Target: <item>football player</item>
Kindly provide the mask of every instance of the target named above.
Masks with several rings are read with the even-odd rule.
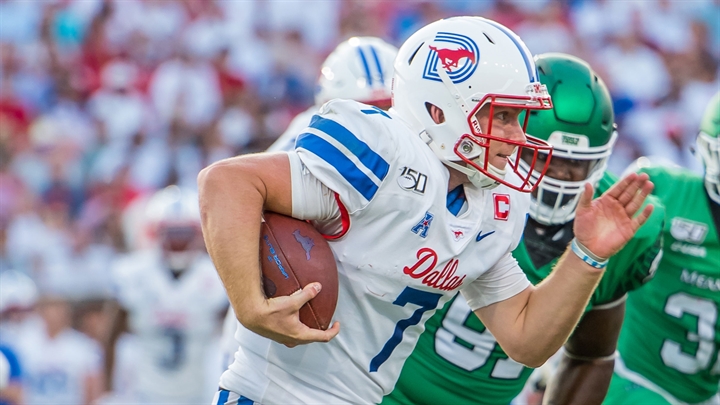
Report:
[[[297,136],[309,125],[313,115],[317,113],[321,106],[332,99],[338,98],[354,100],[386,110],[391,106],[391,84],[394,71],[393,65],[398,49],[378,37],[353,37],[339,44],[323,63],[317,85],[318,89],[315,98],[315,104],[294,118],[284,133],[269,147],[266,151],[287,151],[294,148]],[[231,306],[224,321],[221,341],[222,351],[222,365],[223,371],[232,361],[233,355],[239,346],[234,336],[239,323]]]
[[[550,88],[554,109],[530,112],[527,133],[547,141],[553,146],[553,156],[543,179],[531,195],[530,216],[525,226],[523,239],[513,255],[531,282],[537,284],[549,275],[574,236],[573,226],[579,199],[585,184],[592,184],[597,198],[618,180],[604,169],[617,137],[610,93],[602,80],[585,61],[569,55],[552,53],[535,56],[540,82]],[[426,323],[426,329],[405,365],[394,391],[384,399],[383,404],[421,404],[452,403],[509,404],[523,389],[533,370],[509,358],[483,323],[473,315],[465,300],[457,296]],[[613,369],[613,358],[624,313],[624,303],[627,292],[640,286],[650,278],[661,251],[663,211],[656,203],[652,216],[626,245],[610,259],[604,275],[586,308],[584,316],[566,344],[558,370],[547,394],[550,403],[575,404],[600,404],[605,396]],[[526,167],[533,156],[526,154],[521,166]],[[536,170],[532,176],[537,179],[542,174]]]
[[[19,405],[23,403],[22,378],[22,370],[15,351],[12,347],[0,341],[0,405]]]
[[[298,138],[293,152],[248,155],[217,162],[199,173],[200,199],[205,240],[239,319],[249,331],[240,336],[241,345],[234,362],[222,376],[214,404],[258,403],[377,403],[390,392],[427,319],[459,291],[513,359],[538,367],[563,344],[578,320],[610,257],[623,247],[653,210],[639,208],[652,187],[646,176],[630,175],[593,202],[589,183],[578,203],[572,247],[543,284],[533,287],[510,254],[520,241],[535,179],[520,170],[517,155],[527,148],[533,156],[529,169],[542,171],[536,156],[552,148],[543,140],[527,138],[519,118],[522,111],[552,108],[546,88],[538,82],[534,60],[521,40],[503,25],[478,17],[454,17],[434,22],[416,32],[402,45],[395,62],[392,108],[389,112],[353,101],[335,100],[325,104]],[[299,322],[298,309],[321,290],[319,283],[310,283],[293,296],[265,299],[261,288],[258,253],[261,210],[272,211],[315,222],[320,230],[338,229],[330,243],[338,264],[339,294],[335,319],[343,323],[343,332],[337,322],[328,330],[311,329]]]
[[[649,174],[657,186],[654,193],[666,207],[666,220],[664,230],[665,245],[664,254],[654,278],[647,286],[628,295],[626,321],[621,332],[618,347],[619,355],[606,400],[606,404],[720,404],[719,388],[720,374],[720,92],[710,101],[702,121],[695,145],[705,168],[704,178],[684,169],[643,163],[648,161],[642,158],[630,167],[634,171]]]
[[[24,371],[23,388],[25,401],[29,404],[74,404],[91,405],[98,399],[103,391],[102,352],[100,345],[87,336],[71,328],[71,319],[72,311],[70,301],[62,295],[48,290],[41,292],[37,307],[41,323],[30,322],[23,328],[16,346]]]
[[[108,369],[113,369],[115,351],[113,347],[121,332],[127,330],[135,335],[137,348],[135,374],[128,393],[119,393],[131,397],[124,399],[144,403],[196,404],[205,402],[210,398],[205,389],[206,346],[219,327],[220,319],[227,306],[227,299],[213,266],[204,249],[200,227],[196,193],[176,186],[170,186],[154,194],[147,203],[147,219],[160,246],[131,253],[117,261],[112,270],[119,306],[115,319],[115,326],[107,352],[110,358]]]
[[[386,110],[391,107],[391,83],[394,72],[393,63],[398,51],[396,47],[377,37],[353,37],[339,44],[323,63],[317,85],[317,91],[315,95],[315,104],[294,118],[284,133],[269,147],[266,151],[286,151],[293,148],[297,137],[303,129],[307,127],[312,117],[322,105],[335,98],[354,100]]]

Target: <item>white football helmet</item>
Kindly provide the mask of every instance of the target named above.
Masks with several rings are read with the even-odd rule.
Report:
[[[20,311],[26,311],[32,309],[35,305],[38,299],[38,290],[36,284],[29,276],[22,272],[15,270],[6,270],[0,273],[0,314],[15,310]]]
[[[711,100],[706,108],[701,124],[699,133],[696,139],[697,152],[705,168],[704,181],[709,196],[720,205],[720,91]]]
[[[327,57],[321,69],[321,75],[318,81],[318,90],[315,97],[316,106],[319,106],[334,98],[350,99],[384,108],[389,108],[391,103],[391,83],[394,72],[393,65],[398,49],[379,38],[373,37],[353,37],[338,45],[334,51]]]
[[[537,222],[547,225],[565,224],[574,218],[579,199],[586,182],[596,187],[605,174],[608,159],[618,136],[614,123],[614,113],[610,92],[605,84],[588,63],[576,57],[560,53],[545,53],[534,57],[540,81],[548,87],[553,101],[553,109],[546,111],[533,111],[528,122],[527,132],[537,138],[545,140],[553,146],[553,159],[546,174],[531,197],[530,216]],[[556,171],[566,172],[567,164],[572,161],[587,165],[587,175],[584,179],[571,180]],[[525,173],[528,169],[528,164],[522,159],[519,166]],[[531,180],[541,176],[538,171],[532,171]]]
[[[421,137],[445,164],[465,174],[476,187],[490,189],[501,183],[523,192],[531,192],[540,179],[535,180],[518,171],[519,152],[524,148],[531,149],[536,157],[540,151],[551,153],[552,148],[547,142],[531,137],[523,143],[492,136],[492,110],[495,105],[527,109],[552,109],[552,102],[545,86],[539,83],[534,60],[523,42],[509,29],[496,22],[479,17],[453,17],[429,24],[415,33],[401,46],[395,64],[395,75],[393,83],[393,107]],[[489,163],[488,149],[491,140],[512,144],[517,148],[507,166],[520,177],[520,184],[504,180],[507,169],[496,168]],[[475,114],[486,104],[490,104],[490,120],[487,133],[483,133]],[[434,122],[428,111],[428,103],[441,108],[446,121],[438,125]],[[524,131],[529,114],[525,114]],[[545,167],[536,170],[544,174]]]
[[[163,251],[167,264],[172,271],[178,272],[186,269],[200,252],[204,251],[204,247],[200,223],[200,217],[197,192],[185,189],[172,185],[155,193],[148,202],[146,214],[148,224],[151,228],[151,232],[156,238],[159,246]]]

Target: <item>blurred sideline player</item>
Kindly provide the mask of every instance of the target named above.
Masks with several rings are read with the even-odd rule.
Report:
[[[666,220],[664,230],[665,246],[664,255],[654,278],[647,286],[628,295],[626,320],[620,335],[615,371],[605,403],[609,405],[642,404],[720,404],[719,386],[720,378],[720,92],[708,104],[695,145],[705,168],[704,178],[682,168],[648,164],[646,159],[640,158],[629,170],[649,174],[657,186],[654,193],[666,207]]]
[[[13,345],[19,341],[24,329],[29,328],[37,328],[36,324],[43,322],[34,311],[38,298],[38,292],[36,284],[29,276],[22,272],[13,269],[0,272],[0,339]]]
[[[38,324],[42,322],[34,312],[38,296],[37,287],[30,277],[23,273],[15,270],[0,271],[0,357],[4,356],[0,361],[0,368],[7,366],[6,370],[0,371],[0,405],[19,405],[24,404],[23,385],[25,374],[19,357],[18,344],[22,338],[24,330],[32,329],[34,324]]]
[[[102,393],[101,349],[93,340],[71,328],[71,310],[69,302],[62,297],[47,290],[40,295],[34,281],[24,273],[13,270],[0,272],[0,339],[12,347],[22,368],[20,378],[14,377],[7,388],[0,393],[0,404],[69,404],[90,404]]]
[[[205,241],[239,318],[248,331],[238,337],[241,344],[233,363],[223,375],[213,404],[260,403],[377,403],[390,392],[427,319],[459,291],[512,357],[537,367],[560,348],[576,324],[610,257],[623,247],[653,210],[649,206],[634,218],[652,187],[645,176],[629,175],[594,202],[588,184],[577,211],[572,249],[563,256],[549,278],[534,288],[510,254],[519,242],[535,181],[519,170],[517,154],[528,148],[536,154],[551,147],[546,142],[526,136],[519,118],[523,111],[553,107],[546,88],[538,82],[534,61],[520,39],[503,25],[478,17],[456,17],[433,22],[414,33],[398,51],[393,82],[393,108],[389,112],[353,101],[336,99],[325,104],[298,138],[293,152],[246,155],[217,162],[200,172],[198,179]],[[266,299],[261,288],[258,253],[261,214],[263,209],[316,221],[318,228],[333,235],[330,246],[337,259],[339,278],[338,304],[334,316],[337,321],[328,331],[311,329],[299,322],[298,308],[318,294],[321,286],[313,282],[291,296]]]
[[[118,260],[112,268],[118,304],[112,335],[107,350],[109,359],[107,367],[113,372],[122,372],[122,367],[114,367],[115,363],[122,365],[129,362],[113,358],[123,352],[137,362],[131,366],[128,392],[116,392],[119,401],[154,404],[162,403],[191,404],[205,403],[209,400],[205,382],[205,367],[207,347],[218,328],[220,317],[227,305],[224,290],[204,249],[200,227],[196,193],[176,186],[169,186],[153,195],[147,203],[147,218],[159,246],[134,252]],[[127,347],[113,348],[123,330],[135,336],[122,342],[132,348],[134,352]]]
[[[22,380],[23,376],[22,369],[15,350],[10,346],[0,341],[0,405],[19,405],[23,404],[23,397]]]
[[[339,44],[323,63],[318,81],[318,90],[315,96],[315,104],[294,118],[286,130],[267,150],[268,152],[293,150],[297,136],[310,124],[312,116],[317,113],[321,106],[332,99],[340,98],[354,100],[386,110],[391,106],[391,84],[394,71],[393,65],[398,49],[377,37],[353,37]],[[231,306],[224,321],[222,341],[223,355],[223,370],[232,362],[232,358],[239,345],[234,336],[238,323]]]
[[[377,37],[353,37],[339,44],[323,63],[317,85],[317,91],[315,97],[315,104],[296,116],[285,131],[267,150],[268,152],[287,151],[294,148],[296,138],[309,124],[313,115],[317,112],[322,105],[333,99],[345,99],[354,100],[386,110],[391,107],[391,85],[394,72],[393,65],[398,49],[394,46]]]
[[[537,284],[548,276],[574,236],[573,223],[580,195],[586,183],[592,184],[597,198],[618,180],[604,169],[617,137],[610,94],[605,84],[585,61],[569,55],[549,53],[535,56],[541,83],[547,86],[553,101],[553,110],[531,112],[526,133],[547,141],[553,146],[553,155],[547,171],[531,198],[530,215],[524,230],[524,237],[513,255],[531,282]],[[426,329],[405,365],[394,391],[384,399],[383,404],[422,404],[453,403],[508,404],[521,392],[533,370],[510,359],[463,299],[456,297],[426,323]],[[663,214],[662,207],[655,203],[654,213],[623,249],[611,258],[578,326],[565,345],[559,369],[547,395],[551,403],[588,405],[602,403],[613,369],[613,358],[624,313],[624,302],[627,292],[638,287],[651,278],[654,264],[660,255]],[[536,178],[541,174],[535,170],[532,175]]]
[[[24,374],[23,384],[25,401],[29,404],[58,405],[72,404],[91,405],[101,396],[104,388],[102,366],[103,357],[101,347],[89,337],[71,328],[72,312],[70,302],[63,296],[47,290],[41,292],[37,307],[37,311],[42,322],[38,323],[32,322],[22,329],[17,345],[19,358],[22,363]]]

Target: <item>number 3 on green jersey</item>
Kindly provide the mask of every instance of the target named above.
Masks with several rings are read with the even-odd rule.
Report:
[[[718,309],[715,302],[680,292],[669,297],[665,306],[665,313],[676,318],[687,316],[696,317],[697,323],[696,332],[688,331],[685,342],[676,342],[671,339],[664,340],[661,349],[661,358],[666,365],[686,374],[694,374],[709,367],[713,354],[716,350],[715,343],[715,330],[720,327],[716,325],[718,317]],[[710,373],[714,374],[720,374],[720,353],[718,353],[718,360]],[[686,347],[695,346],[694,355]]]

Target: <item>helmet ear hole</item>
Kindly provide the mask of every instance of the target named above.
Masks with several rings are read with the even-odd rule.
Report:
[[[426,108],[428,113],[432,119],[436,124],[441,124],[445,122],[445,118],[443,110],[438,107],[435,105],[428,102],[426,102],[425,105]]]

